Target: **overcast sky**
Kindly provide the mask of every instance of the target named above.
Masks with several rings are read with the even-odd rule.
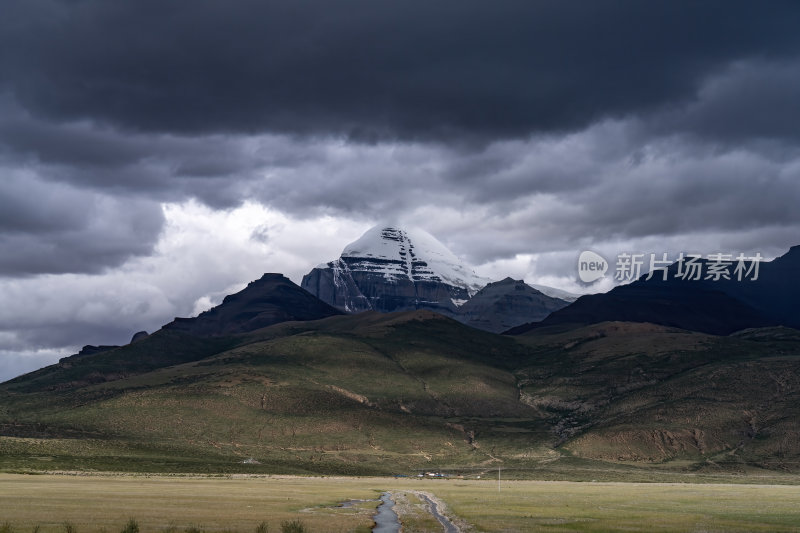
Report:
[[[429,230],[484,276],[510,276],[575,291],[608,289],[608,279],[591,288],[577,285],[575,262],[581,250],[591,249],[612,257],[621,251],[781,254],[800,238],[800,2],[715,1],[359,0],[133,0],[3,0],[0,21],[0,381],[50,363],[86,344],[126,343],[137,330],[153,331],[176,316],[191,316],[265,272],[283,272],[296,282],[316,264],[330,260],[371,225],[390,219]]]

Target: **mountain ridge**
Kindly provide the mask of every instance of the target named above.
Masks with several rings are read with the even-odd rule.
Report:
[[[649,324],[610,322],[558,331],[539,330],[518,338],[475,330],[427,309],[394,313],[372,312],[282,323],[227,337],[197,337],[182,331],[160,330],[136,343],[81,359],[71,368],[60,366],[0,385],[0,444],[32,441],[54,459],[46,465],[17,448],[0,455],[0,469],[39,469],[70,464],[70,469],[380,475],[434,468],[453,468],[481,472],[501,465],[513,475],[605,479],[624,468],[633,477],[708,470],[731,472],[759,469],[795,471],[800,447],[787,443],[786,436],[799,433],[797,363],[800,352],[800,332],[778,328],[750,330],[734,336],[715,336]],[[119,364],[158,360],[157,366],[122,372]],[[113,380],[97,378],[113,368]],[[743,412],[759,413],[754,420],[741,417]],[[259,465],[242,463],[252,457]],[[701,393],[710,386],[714,395]]]
[[[522,476],[583,479],[694,475],[698,472],[800,472],[800,371],[800,331],[778,326],[751,328],[753,320],[763,315],[726,292],[692,284],[644,283],[620,287],[615,294],[623,304],[641,303],[637,310],[725,329],[738,320],[736,333],[712,334],[639,321],[602,321],[586,325],[546,319],[520,336],[500,335],[470,327],[431,309],[343,314],[278,274],[266,274],[197,318],[177,320],[127,345],[86,353],[0,384],[0,469],[32,471],[50,468],[107,470],[378,475],[443,467],[481,472],[501,467]],[[545,302],[544,295],[520,281],[508,278],[482,288],[472,301],[478,316],[486,307],[510,305],[509,317],[523,305]],[[782,280],[795,272],[796,250],[764,271],[767,290],[786,290]],[[592,295],[549,314],[609,311],[606,295]],[[24,446],[37,446],[35,457]]]
[[[389,312],[414,309],[429,309],[446,315],[473,326],[497,332],[500,325],[508,326],[542,318],[541,309],[563,307],[567,302],[542,293],[546,291],[560,292],[556,289],[544,287],[539,290],[526,285],[529,290],[529,300],[539,299],[538,306],[532,306],[527,317],[515,311],[513,324],[508,322],[512,314],[492,320],[483,320],[476,317],[475,303],[464,312],[463,307],[494,281],[482,278],[464,264],[440,242],[428,233],[416,228],[408,230],[394,226],[377,225],[369,229],[358,239],[345,247],[339,258],[316,267],[302,278],[301,286],[320,299],[344,312],[355,313],[370,310]],[[513,286],[507,300],[513,301]]]
[[[685,279],[676,277],[678,262],[667,268],[667,279],[644,275],[630,284],[617,286],[606,293],[582,296],[569,306],[554,312],[542,320],[521,325],[506,331],[512,335],[519,335],[538,328],[561,324],[584,325],[612,320],[647,322],[714,334],[726,335],[745,328],[783,325],[795,328],[800,327],[800,314],[797,310],[800,294],[800,246],[793,246],[785,254],[770,261],[760,262],[757,279]],[[709,261],[704,259],[697,263],[706,267]]]
[[[266,273],[260,279],[250,282],[242,291],[225,297],[221,304],[201,313],[196,318],[176,318],[171,322],[163,326],[163,328],[207,336],[240,333],[262,328],[280,322],[296,320],[312,320],[340,314],[341,312],[321,301],[299,287],[283,275],[276,273]]]
[[[472,327],[495,333],[500,333],[529,320],[542,320],[554,311],[561,309],[569,305],[566,301],[550,297],[521,280],[517,280],[507,277],[502,280],[488,284],[460,307],[459,312],[454,318]]]
[[[462,265],[456,256],[430,234],[417,229],[411,231],[395,227],[378,225],[365,232],[360,238],[346,246],[339,258],[315,268],[303,277],[301,286],[317,297],[344,312],[353,313],[369,310],[388,312],[421,308],[427,308],[450,315],[457,313],[458,306],[472,296],[487,282]]]

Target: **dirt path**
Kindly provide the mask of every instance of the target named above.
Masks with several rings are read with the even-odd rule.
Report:
[[[429,492],[413,490],[406,491],[392,491],[392,497],[397,503],[395,509],[402,523],[406,524],[412,519],[419,520],[424,517],[419,514],[429,515],[428,521],[432,517],[435,521],[430,524],[437,523],[445,533],[466,533],[473,529],[467,522],[454,516],[443,501]],[[423,504],[410,504],[407,495],[415,495]]]

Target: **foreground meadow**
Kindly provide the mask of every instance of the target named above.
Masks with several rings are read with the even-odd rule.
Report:
[[[800,485],[777,485],[622,483],[587,483],[532,481],[503,481],[499,489],[496,480],[430,480],[381,478],[221,477],[22,475],[0,473],[0,522],[15,531],[65,531],[64,523],[71,523],[79,533],[97,531],[119,532],[130,518],[135,518],[142,531],[183,531],[191,527],[206,531],[253,531],[264,521],[270,531],[281,531],[281,522],[300,519],[310,532],[369,531],[378,495],[387,490],[402,502],[419,503],[418,492],[434,496],[446,505],[446,512],[468,530],[483,531],[790,531],[800,529]],[[405,531],[442,531],[433,520],[411,513]],[[337,507],[340,502],[353,499],[366,501],[347,508]]]

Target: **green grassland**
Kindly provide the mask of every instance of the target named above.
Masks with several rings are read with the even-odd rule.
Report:
[[[350,509],[337,509],[338,503],[351,499],[375,499],[377,493],[368,483],[360,485],[340,479],[286,478],[256,479],[150,477],[30,476],[0,475],[0,524],[7,522],[17,531],[29,531],[39,524],[41,532],[62,531],[64,522],[72,523],[79,532],[119,531],[131,517],[137,521],[142,531],[183,530],[191,526],[207,531],[253,531],[261,522],[267,522],[270,531],[280,531],[281,522],[299,519],[312,531],[340,532],[370,530],[377,501]]]
[[[280,324],[248,334],[207,339],[165,330],[118,350],[66,361],[0,385],[0,471],[33,472],[64,470],[147,472],[357,475],[412,474],[425,469],[477,475],[502,467],[509,477],[523,479],[663,481],[703,480],[741,482],[767,475],[776,483],[793,482],[800,455],[800,332],[778,328],[718,337],[644,324],[607,323],[582,328],[542,330],[515,339],[478,331],[431,312],[384,314],[373,313]]]
[[[94,476],[15,475],[0,474],[0,524],[7,523],[13,531],[32,531],[37,525],[41,533],[64,531],[63,523],[69,522],[80,532],[119,531],[131,517],[137,521],[142,531],[182,531],[191,526],[204,531],[252,531],[264,521],[271,531],[280,531],[281,522],[300,519],[310,532],[369,531],[380,492],[389,491],[394,495],[406,532],[441,531],[441,527],[426,515],[416,494],[420,491],[435,497],[446,506],[445,513],[466,531],[793,531],[800,527],[800,486],[761,485],[594,483],[527,481],[503,481],[498,488],[497,480],[421,480],[415,479],[324,477],[308,478],[284,476],[262,477]],[[370,500],[343,509],[337,504],[353,499]]]

